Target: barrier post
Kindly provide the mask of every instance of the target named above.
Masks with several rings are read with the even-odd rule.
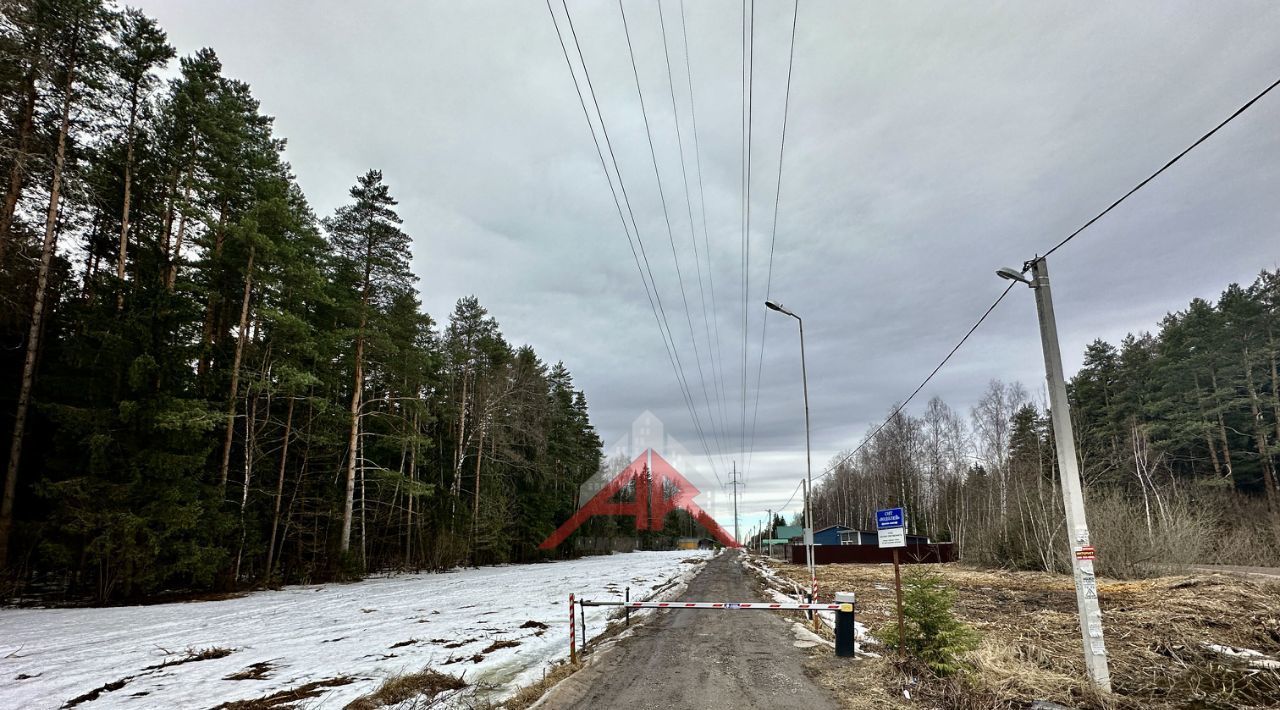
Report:
[[[587,633],[585,623],[585,605],[579,604],[581,623],[581,651],[585,657],[585,649],[587,641]]]
[[[893,557],[896,593],[897,620],[898,630],[898,652],[899,660],[903,659],[905,655],[905,648],[906,642],[904,625],[903,604],[903,596],[901,582],[900,569],[899,548],[893,548]]]
[[[570,639],[570,660],[572,664],[577,664],[577,653],[575,633],[575,627],[576,623],[575,614],[575,598],[573,593],[569,594],[569,623]]]
[[[630,606],[624,608],[625,626],[629,628]],[[630,601],[629,590],[628,586],[625,590],[625,601],[629,603]]]
[[[834,599],[840,606],[836,613],[835,630],[835,656],[840,657],[856,657],[855,594],[848,592],[837,592]]]
[[[811,588],[809,601],[812,605],[818,603],[818,584],[816,576],[816,567],[812,567],[813,571],[811,579]],[[812,616],[814,628],[815,632],[821,628],[821,621],[816,611]]]

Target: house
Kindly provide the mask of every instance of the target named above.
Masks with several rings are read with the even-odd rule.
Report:
[[[839,533],[840,545],[857,545],[878,546],[879,542],[878,533],[874,531],[864,531],[845,528]],[[933,544],[929,537],[917,535],[905,535],[905,541],[907,545],[924,545]]]
[[[800,526],[775,526],[772,537],[779,540],[788,541],[794,538],[803,536],[803,528]]]
[[[813,538],[814,545],[838,545],[842,544],[842,534],[849,532],[858,532],[846,526],[834,525],[815,531]]]

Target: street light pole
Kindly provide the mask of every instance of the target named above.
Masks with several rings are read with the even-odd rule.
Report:
[[[805,414],[806,458],[805,520],[806,532],[805,537],[807,561],[811,578],[810,599],[815,601],[817,592],[816,569],[814,561],[812,536],[813,528],[809,499],[813,492],[812,487],[810,413],[807,385],[807,368],[805,354],[803,322],[801,317],[772,301],[765,302],[767,308],[795,318],[799,326],[800,348],[802,371],[802,383]]]
[[[1023,273],[1007,268],[997,271],[1001,277],[1026,283],[1035,293],[1048,387],[1051,417],[1061,478],[1067,529],[1072,551],[1071,555],[1083,649],[1090,678],[1098,688],[1105,692],[1112,691],[1093,561],[1094,555],[1086,520],[1081,481],[1070,414],[1046,260],[1038,257],[1025,264]],[[1028,269],[1031,273],[1031,280],[1022,275]]]

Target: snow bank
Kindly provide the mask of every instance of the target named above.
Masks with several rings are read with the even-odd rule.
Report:
[[[538,678],[549,663],[568,655],[567,597],[570,592],[594,599],[621,598],[628,586],[634,601],[675,592],[701,565],[711,553],[680,551],[619,554],[546,564],[501,566],[444,573],[378,577],[354,584],[298,586],[221,601],[94,609],[0,609],[0,708],[57,708],[73,698],[128,677],[127,683],[76,706],[82,710],[166,707],[209,708],[227,701],[256,698],[307,683],[346,675],[356,678],[350,685],[330,688],[306,707],[339,707],[377,687],[388,676],[430,666],[489,688],[488,698],[497,699]],[[235,650],[224,657],[150,668],[180,659],[185,652],[215,647]],[[603,631],[611,607],[587,608],[588,633]],[[230,680],[226,677],[261,663],[269,664],[265,679]],[[520,645],[483,652],[496,641],[516,641]]]
[[[805,592],[792,580],[779,574],[765,562],[757,562],[751,555],[745,555],[743,561],[744,567],[758,575],[764,584],[766,592],[773,601],[781,603],[804,603]],[[863,649],[863,640],[874,643],[875,639],[869,635],[865,626],[855,619],[855,653],[862,655],[877,655]],[[833,631],[835,624],[835,611],[817,611],[816,613],[820,621]],[[835,645],[822,639],[822,642],[833,646]]]

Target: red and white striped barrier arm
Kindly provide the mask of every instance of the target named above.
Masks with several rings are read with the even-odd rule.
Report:
[[[584,600],[579,603],[586,605],[618,605],[631,608],[670,609],[726,609],[730,610],[743,609],[776,610],[840,610],[841,604],[775,603],[752,602],[748,603],[712,602],[646,602],[642,601],[634,602],[595,602]]]

